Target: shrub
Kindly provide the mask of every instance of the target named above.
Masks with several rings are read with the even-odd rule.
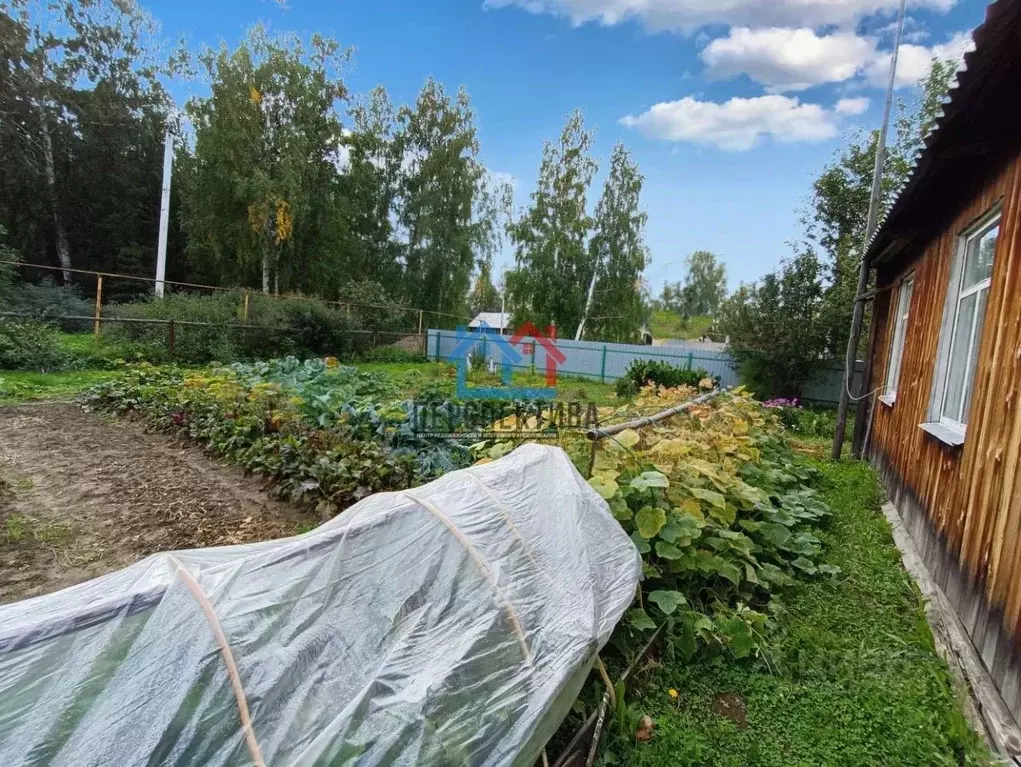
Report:
[[[164,320],[175,320],[175,345],[173,359],[186,364],[202,364],[214,361],[228,362],[240,359],[263,359],[287,356],[309,357],[330,356],[353,356],[362,352],[370,343],[368,334],[353,333],[357,326],[342,311],[314,301],[279,299],[252,295],[247,323],[243,322],[242,298],[236,294],[224,293],[215,295],[175,294],[161,299],[122,305],[111,312],[118,317]],[[133,323],[115,324],[110,336],[115,339],[125,339],[168,349],[168,326],[164,323]]]
[[[236,358],[235,331],[231,326],[239,321],[238,315],[240,304],[238,296],[230,294],[205,295],[183,294],[172,294],[160,299],[155,299],[112,307],[109,314],[116,317],[129,319],[172,320],[184,323],[193,322],[206,324],[175,326],[175,340],[174,359],[189,364],[201,364],[213,361],[230,361]],[[125,322],[109,324],[110,339],[140,342],[147,345],[168,348],[168,326],[164,323]]]
[[[19,320],[0,320],[0,369],[9,370],[33,370],[44,372],[60,369],[65,363],[66,359],[60,347],[59,334],[55,327],[40,322]]]
[[[356,326],[342,311],[314,301],[298,301],[293,300],[282,303],[282,317],[286,335],[291,349],[288,353],[300,358],[324,356],[343,357],[361,352],[370,343],[366,334],[352,333]]]
[[[835,434],[836,426],[836,414],[833,409],[822,407],[804,407],[798,399],[774,398],[763,403],[763,407],[773,412],[784,427],[789,431],[802,437],[831,437]]]
[[[89,320],[56,320],[55,318],[67,316],[90,317],[94,311],[94,303],[82,297],[75,286],[61,287],[47,279],[37,283],[18,282],[9,272],[6,276],[0,276],[0,303],[6,311],[26,315],[30,318],[41,322],[56,321],[62,329],[68,332],[82,332],[89,328]]]
[[[650,384],[669,389],[685,386],[699,388],[700,382],[707,378],[719,385],[719,378],[711,375],[703,368],[684,368],[659,360],[636,359],[632,361],[623,378],[619,379],[616,385],[616,390],[619,397],[627,398],[635,396],[640,389]]]

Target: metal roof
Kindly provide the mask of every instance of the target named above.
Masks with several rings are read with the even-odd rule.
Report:
[[[940,181],[951,187],[950,192],[964,187],[962,173],[967,176],[977,164],[975,158],[987,158],[998,149],[991,137],[1009,141],[1004,115],[1011,110],[1017,111],[1019,81],[1017,75],[1021,65],[1021,0],[995,0],[987,6],[985,20],[972,33],[975,49],[965,55],[964,62],[939,116],[916,157],[911,170],[870,240],[866,253],[870,260],[876,259],[900,238],[922,233],[927,225],[942,224],[931,205]],[[1018,122],[1008,128],[1016,135]],[[945,194],[938,200],[947,203]]]
[[[510,327],[512,322],[512,314],[509,312],[504,313],[498,312],[481,312],[469,323],[468,327],[473,329],[479,327],[484,323],[490,328],[497,330],[504,330]]]

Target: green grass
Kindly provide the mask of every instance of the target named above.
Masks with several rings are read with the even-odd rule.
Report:
[[[693,317],[687,320],[677,313],[666,310],[655,310],[649,318],[648,328],[654,339],[698,339],[712,327],[712,318],[707,316]]]
[[[44,373],[21,371],[0,371],[0,405],[6,405],[39,400],[73,398],[93,384],[116,377],[118,373],[114,371],[84,370]]]
[[[882,495],[874,471],[863,462],[818,462],[829,483],[824,496],[836,513],[824,538],[828,548],[825,559],[843,570],[836,580],[820,579],[800,585],[783,597],[788,609],[772,642],[772,664],[739,664],[719,658],[685,664],[668,662],[649,673],[631,706],[656,720],[655,737],[648,743],[638,745],[611,729],[601,762],[632,765],[919,765],[985,764],[987,753],[962,716],[945,664],[936,655],[919,592],[903,568],[880,506]],[[738,695],[748,708],[746,729],[712,710],[720,695]],[[675,703],[668,694],[671,688],[680,693]]]
[[[386,374],[397,380],[403,380],[409,384],[409,394],[413,395],[424,386],[431,383],[449,382],[451,396],[454,391],[455,365],[440,362],[398,363],[368,362],[355,364],[358,369]],[[592,402],[600,406],[610,406],[618,404],[613,384],[604,384],[597,381],[579,377],[559,376],[556,387],[559,400]],[[545,376],[542,372],[516,371],[513,375],[513,386],[525,388],[542,388],[546,386]],[[471,371],[468,382],[470,387],[496,387],[502,385],[499,374]]]

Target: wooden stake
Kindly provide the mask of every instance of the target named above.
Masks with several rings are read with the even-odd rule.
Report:
[[[249,318],[250,294],[247,290],[244,294],[243,311],[243,319],[246,323]]]
[[[99,276],[97,279],[97,284],[95,302],[94,325],[94,334],[96,341],[100,340],[101,332],[101,311],[102,295],[103,277]]]
[[[419,312],[419,323],[418,334],[422,336],[423,330],[423,325],[424,313],[421,309]]]

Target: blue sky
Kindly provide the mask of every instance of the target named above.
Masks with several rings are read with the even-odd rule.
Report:
[[[568,112],[579,107],[596,135],[595,154],[605,169],[612,146],[620,140],[631,149],[646,179],[642,202],[649,215],[647,238],[653,261],[646,273],[653,291],[683,276],[683,258],[697,248],[715,251],[727,265],[731,285],[755,279],[774,268],[789,251],[786,243],[799,235],[798,214],[816,174],[851,130],[876,127],[880,118],[897,0],[423,0],[288,0],[286,7],[272,0],[142,0],[171,40],[183,35],[193,49],[222,40],[235,44],[250,25],[262,20],[273,31],[320,32],[356,49],[345,81],[356,94],[382,83],[396,103],[412,102],[426,77],[433,76],[451,90],[465,84],[476,108],[484,162],[492,171],[514,177],[517,204],[526,204],[538,170],[543,141],[557,138]],[[898,80],[905,97],[933,55],[960,56],[986,5],[980,0],[911,0]],[[203,89],[196,83],[174,89],[179,102]],[[598,176],[589,201],[594,206],[603,176]]]

